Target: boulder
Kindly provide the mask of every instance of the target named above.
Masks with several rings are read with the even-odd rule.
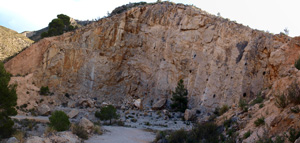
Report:
[[[48,105],[44,104],[42,104],[38,109],[38,111],[39,115],[46,116],[50,114],[51,112],[51,111]]]
[[[86,132],[87,130],[87,133],[92,133],[93,131],[94,125],[91,121],[84,117],[80,120],[79,125],[80,127],[81,125]]]
[[[187,121],[195,120],[196,116],[196,110],[194,110],[186,109],[184,115],[184,119]]]
[[[69,108],[75,108],[76,106],[76,102],[74,101],[69,101],[67,105]]]
[[[143,108],[142,105],[142,100],[140,99],[138,99],[134,101],[134,104],[137,108],[142,109]]]
[[[63,132],[59,132],[56,134],[49,137],[49,139],[50,139],[52,143],[79,143],[81,142],[79,138],[75,135],[71,133],[73,132],[67,131]]]
[[[91,100],[93,99],[86,98],[88,99],[80,99],[78,102],[80,106],[94,108],[95,106],[95,101]]]
[[[26,143],[52,143],[49,138],[43,138],[36,136],[31,136],[33,137],[29,137],[25,142]]]
[[[121,110],[125,110],[126,108],[125,104],[124,106],[123,104],[121,107]]]
[[[19,143],[19,141],[14,137],[10,137],[7,141],[6,143]]]
[[[73,118],[77,116],[79,112],[77,109],[73,109],[67,114],[69,118]]]
[[[169,111],[165,109],[163,110],[162,110],[164,114],[164,115],[168,116],[169,115]]]
[[[101,104],[101,107],[106,107],[104,106],[110,105],[108,103],[104,102]]]
[[[294,143],[300,143],[300,137],[297,139],[296,139]]]
[[[282,119],[282,116],[279,115],[274,118],[273,117],[273,121],[272,119],[269,125],[268,123],[269,126],[273,127],[277,125]]]
[[[161,99],[155,103],[152,107],[153,110],[159,110],[163,108],[166,102],[166,99],[164,98],[162,99]]]

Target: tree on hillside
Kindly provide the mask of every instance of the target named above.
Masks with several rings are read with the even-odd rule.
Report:
[[[47,32],[43,32],[41,35],[42,38],[47,37],[60,35],[64,33],[65,32],[66,32],[76,29],[71,25],[70,21],[70,17],[66,15],[62,14],[58,14],[56,19],[54,19],[49,23],[48,28],[49,28]]]
[[[17,114],[17,112],[14,107],[18,104],[17,103],[16,85],[9,85],[11,74],[7,72],[6,71],[2,62],[0,62],[0,139],[2,138],[6,138],[10,137],[13,132],[13,128],[14,123],[10,117],[8,116],[13,116]]]
[[[170,105],[172,106],[170,107],[176,111],[185,112],[185,111],[187,107],[188,100],[187,99],[188,92],[187,89],[185,89],[183,82],[182,78],[178,83],[176,88],[175,91],[175,93],[174,91],[171,99],[174,102]]]

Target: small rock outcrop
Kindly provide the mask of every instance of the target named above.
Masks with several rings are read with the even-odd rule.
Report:
[[[80,127],[81,125],[86,132],[87,130],[87,133],[92,133],[94,128],[94,124],[89,120],[86,118],[84,117],[80,120],[79,125]]]
[[[46,116],[50,114],[51,112],[51,110],[48,105],[44,104],[42,104],[38,109],[38,111],[39,115]]]
[[[196,118],[196,110],[194,110],[186,109],[184,115],[184,117],[185,121],[189,121],[197,119]]]
[[[27,138],[28,139],[24,142],[27,143],[51,143],[51,140],[48,138],[42,138],[37,136],[34,136]]]
[[[142,106],[142,100],[140,99],[136,99],[134,102],[134,106],[140,109],[144,108]]]
[[[77,109],[73,109],[67,114],[69,118],[73,118],[77,116],[79,112]]]
[[[95,106],[95,101],[92,101],[94,100],[87,98],[89,99],[80,99],[78,102],[80,106],[94,108]]]
[[[28,139],[24,142],[26,143],[79,143],[81,142],[77,135],[72,134],[72,132],[66,131],[64,132],[60,132],[50,135],[52,136],[41,138],[43,137],[34,136],[27,138]]]
[[[59,132],[54,135],[50,136],[49,139],[50,139],[52,143],[79,143],[81,142],[77,135],[72,134],[72,132],[66,131],[64,132]]]
[[[18,139],[14,137],[10,137],[7,141],[6,143],[19,143]]]
[[[155,103],[154,104],[152,107],[153,110],[161,110],[164,106],[166,102],[166,99],[164,98],[162,99],[161,99]]]

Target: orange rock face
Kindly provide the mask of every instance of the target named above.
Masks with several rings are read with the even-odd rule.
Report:
[[[163,97],[171,98],[171,93],[175,88],[178,81],[182,78],[189,92],[189,107],[203,109],[204,113],[224,104],[230,105],[237,104],[240,98],[250,99],[263,90],[288,78],[289,81],[300,76],[299,71],[293,67],[294,61],[300,56],[300,38],[292,38],[282,35],[273,35],[252,29],[228,20],[208,14],[194,7],[166,3],[133,8],[118,15],[106,18],[76,30],[56,37],[46,38],[36,43],[5,64],[6,69],[14,75],[18,74],[22,75],[32,73],[37,86],[49,86],[52,91],[58,94],[68,93],[78,95],[86,95],[117,104],[121,104],[129,99],[142,99],[143,106],[150,107],[150,101],[157,101]]]

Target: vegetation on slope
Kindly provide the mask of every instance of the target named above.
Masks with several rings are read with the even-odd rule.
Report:
[[[75,27],[71,25],[70,18],[69,16],[63,14],[59,14],[56,19],[54,19],[49,23],[48,28],[49,28],[47,32],[43,32],[41,35],[42,38],[47,37],[55,36],[63,34],[65,32],[67,32],[75,29]]]
[[[5,60],[9,57],[19,52],[26,47],[32,44],[34,42],[25,36],[14,31],[10,29],[0,26],[0,61],[4,61]]]

